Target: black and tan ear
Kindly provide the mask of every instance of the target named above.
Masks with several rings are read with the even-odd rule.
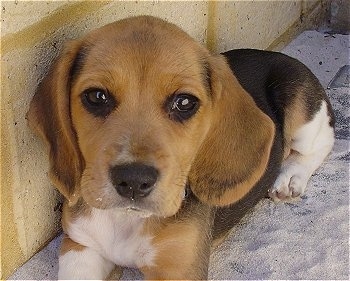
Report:
[[[213,99],[213,120],[207,136],[198,153],[190,172],[189,179],[192,191],[202,201],[208,204],[218,206],[225,206],[236,202],[245,196],[263,175],[267,166],[275,132],[275,126],[271,119],[259,109],[252,98],[240,85],[222,56],[209,58],[211,87]]]
[[[70,114],[70,83],[71,69],[80,47],[79,42],[70,42],[64,49],[61,54],[52,65],[47,75],[40,84],[31,102],[27,116],[30,126],[47,144],[49,149],[50,169],[50,176],[53,182],[60,192],[69,200],[74,200],[76,189],[79,184],[82,171],[83,162],[72,125]]]

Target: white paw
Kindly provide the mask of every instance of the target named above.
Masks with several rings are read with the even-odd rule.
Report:
[[[287,171],[281,173],[276,180],[272,188],[269,192],[269,196],[276,201],[283,200],[287,200],[293,198],[299,197],[304,194],[307,184],[309,178],[304,172],[300,171],[294,171],[290,173],[287,169]]]

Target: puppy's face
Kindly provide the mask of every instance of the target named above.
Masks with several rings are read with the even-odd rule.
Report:
[[[78,146],[85,164],[81,179],[81,192],[84,199],[89,205],[99,208],[112,208],[116,207],[138,211],[143,215],[169,216],[175,214],[181,205],[190,168],[195,156],[209,129],[212,103],[206,63],[207,53],[184,32],[161,23],[152,27],[137,22],[131,25],[110,25],[88,35],[82,42],[71,69],[70,102],[72,125],[77,136]]]
[[[51,67],[50,71],[40,84],[30,106],[28,114],[29,125],[48,143],[50,162],[50,176],[55,185],[73,206],[81,196],[89,205],[98,208],[120,208],[126,210],[133,210],[143,216],[171,216],[179,210],[188,181],[194,195],[206,205],[227,206],[243,198],[257,182],[265,171],[274,137],[275,128],[272,120],[258,108],[253,100],[240,85],[223,57],[212,55],[176,26],[155,18],[143,16],[112,23],[88,34],[83,39],[74,41],[67,45]]]

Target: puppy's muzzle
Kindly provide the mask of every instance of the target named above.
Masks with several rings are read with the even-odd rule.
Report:
[[[147,197],[151,193],[154,188],[158,178],[159,173],[158,170],[151,166],[146,165],[141,163],[133,163],[129,164],[117,165],[110,169],[110,177],[113,184],[116,190],[121,197],[127,198],[133,201]]]

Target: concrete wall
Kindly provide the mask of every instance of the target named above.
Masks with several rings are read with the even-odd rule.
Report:
[[[285,43],[310,23],[309,19],[317,20],[322,17],[325,6],[322,0],[304,1],[260,1],[256,2],[236,1],[214,2],[199,1],[195,2],[147,1],[118,2],[114,1],[100,2],[52,1],[48,2],[40,1],[2,1],[1,22],[1,188],[1,264],[2,278],[6,278],[13,270],[24,262],[56,235],[60,228],[60,197],[47,178],[48,163],[43,144],[28,130],[25,114],[37,85],[66,40],[79,37],[89,30],[128,16],[147,14],[158,16],[175,23],[213,51],[222,51],[239,47],[262,48],[277,48]]]
[[[331,2],[329,12],[329,24],[334,33],[349,34],[350,32],[350,1],[348,0],[331,0]]]

